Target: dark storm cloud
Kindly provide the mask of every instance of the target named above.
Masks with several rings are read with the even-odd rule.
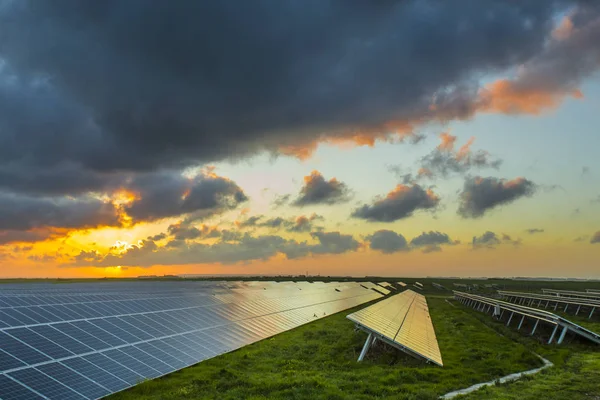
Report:
[[[314,254],[339,254],[351,251],[356,251],[360,246],[359,242],[354,239],[352,235],[346,235],[339,232],[314,232],[310,235],[319,241],[319,244],[312,246],[310,251]]]
[[[248,217],[247,219],[240,221],[236,221],[235,224],[240,228],[258,228],[262,227],[274,229],[284,228],[289,232],[310,232],[314,230],[322,230],[323,228],[315,224],[320,221],[324,221],[324,217],[315,213],[312,214],[308,216],[302,215],[286,219],[280,217],[276,217],[267,219],[262,215]]]
[[[316,214],[312,214],[311,216],[299,216],[289,223],[286,229],[291,232],[309,232],[315,230],[320,230],[324,228],[320,227],[316,227],[315,224],[316,221],[322,221],[325,219],[321,216]]]
[[[354,210],[351,217],[363,219],[374,222],[390,222],[409,217],[417,210],[428,210],[436,208],[439,202],[439,198],[434,192],[429,189],[424,189],[416,183],[411,186],[405,185],[399,185],[385,197],[377,199],[370,205],[366,204]]]
[[[42,241],[51,238],[55,237],[57,234],[51,230],[42,229],[42,230],[29,231],[15,230],[0,230],[0,245],[17,242],[33,242]]]
[[[459,241],[454,241],[450,238],[448,234],[437,231],[430,231],[428,232],[423,232],[418,236],[411,240],[411,246],[417,248],[421,248],[423,253],[427,253],[438,252],[442,251],[442,245],[452,245],[460,243]]]
[[[140,266],[145,267],[155,265],[190,264],[216,263],[229,264],[259,260],[265,261],[279,254],[284,254],[289,260],[314,255],[340,254],[357,250],[360,245],[351,235],[347,235],[336,232],[316,232],[311,234],[316,243],[301,242],[275,235],[252,236],[248,233],[227,237],[223,230],[223,239],[212,245],[201,243],[186,243],[182,241],[162,247],[157,246],[152,240],[148,239],[131,247],[124,254],[108,254],[103,256],[93,252],[82,252],[73,258],[73,265],[79,266],[88,265],[101,267],[118,265],[125,266]]]
[[[411,240],[411,245],[418,247],[431,245],[452,244],[453,242],[447,234],[441,232],[435,231],[431,231],[427,232],[423,232],[418,236]]]
[[[521,239],[512,239],[508,234],[502,234],[499,237],[495,232],[487,231],[479,237],[474,236],[472,240],[472,248],[475,249],[487,248],[490,249],[495,249],[497,245],[506,244],[510,244],[516,247],[522,244]]]
[[[542,233],[546,231],[544,229],[536,228],[529,228],[531,229],[526,229],[525,231],[530,234]]]
[[[199,218],[234,207],[246,197],[226,180],[195,182],[188,197],[183,196],[184,183],[174,176],[185,167],[267,151],[307,156],[318,142],[339,142],[342,138],[367,146],[391,133],[409,135],[414,143],[423,137],[414,131],[425,124],[470,118],[478,112],[535,114],[559,104],[565,96],[580,96],[575,87],[598,67],[598,9],[590,2],[572,17],[575,28],[559,40],[550,40],[554,15],[576,2],[563,0],[504,2],[492,0],[349,2],[270,0],[218,2],[171,2],[128,0],[64,0],[46,1],[4,1],[0,7],[0,193],[53,199],[52,203],[75,203],[76,212],[91,194],[110,194],[115,188],[136,190],[146,195],[125,206],[136,222],[190,213]],[[361,219],[392,221],[411,214],[410,208],[389,210],[384,202],[378,209],[363,209]],[[21,225],[76,224],[59,222],[62,206],[40,205],[42,211],[57,208],[52,221],[33,212]],[[476,77],[502,73],[519,64],[523,71],[513,80],[502,80],[481,88]],[[100,208],[96,220],[105,222],[110,212]],[[163,178],[154,183],[148,175]]]
[[[520,198],[533,195],[536,189],[536,185],[532,182],[522,177],[511,180],[502,179],[491,177],[472,177],[466,179],[460,198],[460,204],[458,214],[465,218],[477,218],[482,216],[489,210],[499,206],[508,204]]]
[[[192,213],[199,213],[199,217],[213,215],[236,207],[248,199],[240,187],[234,182],[226,178],[207,174],[201,174],[191,180],[178,174],[164,173],[137,175],[128,185],[128,190],[136,194],[137,198],[131,203],[124,206],[124,210],[135,220],[155,220]]]
[[[348,136],[362,143],[361,133],[410,130],[412,123],[470,117],[474,109],[473,98],[478,86],[470,84],[472,73],[498,71],[527,61],[544,49],[558,1],[499,2],[490,0],[472,1],[325,2],[321,1],[189,2],[61,0],[51,1],[5,1],[0,12],[0,122],[0,170],[12,165],[29,170],[53,170],[61,164],[77,167],[84,174],[96,171],[150,170],[160,167],[175,167],[254,153],[261,149],[302,147],[317,140]],[[87,187],[93,184],[81,178],[80,184]]]
[[[409,251],[410,249],[404,236],[393,231],[387,230],[379,230],[370,235],[365,238],[369,243],[370,249],[379,251],[385,254],[390,254],[401,251]]]
[[[293,205],[300,206],[320,204],[328,204],[330,205],[343,202],[348,201],[350,197],[350,191],[345,183],[339,181],[335,178],[331,178],[330,180],[326,180],[320,172],[316,171],[312,171],[310,175],[304,177],[304,184],[297,199],[293,203]]]
[[[487,231],[479,237],[474,236],[472,240],[472,246],[474,249],[481,248],[496,248],[494,247],[502,242],[495,232]]]
[[[600,231],[596,231],[592,236],[590,240],[590,243],[593,244],[600,243]]]
[[[457,137],[443,132],[440,136],[442,143],[420,160],[420,168],[417,174],[417,178],[428,178],[441,177],[445,178],[453,174],[464,174],[468,172],[472,169],[480,169],[489,168],[498,169],[502,163],[502,160],[492,158],[488,152],[483,150],[472,151],[471,148],[474,138],[469,139],[462,147],[455,149],[454,146]]]
[[[25,231],[37,228],[66,228],[70,229],[83,228],[90,228],[102,226],[116,226],[120,225],[118,212],[113,205],[91,197],[69,198],[62,197],[58,198],[36,197],[10,193],[0,192],[0,231]]]

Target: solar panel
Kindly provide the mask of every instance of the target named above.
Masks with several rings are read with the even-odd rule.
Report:
[[[581,312],[586,313],[589,319],[598,313],[594,314],[597,308],[600,308],[600,299],[592,299],[577,297],[570,297],[531,293],[516,292],[499,290],[498,293],[500,297],[510,302],[523,305],[542,307],[545,309],[552,307],[555,311],[559,309],[564,312],[573,312],[576,316]]]
[[[401,281],[397,282],[398,285],[402,287],[406,287],[407,285],[407,284]]]
[[[585,298],[594,299],[600,299],[600,293],[591,291],[582,292],[578,291],[560,290],[554,289],[542,289],[543,294],[548,294],[563,297]]]
[[[535,333],[539,322],[551,325],[553,329],[547,344],[552,344],[559,328],[562,329],[556,341],[557,344],[561,344],[567,333],[570,332],[596,343],[600,345],[600,334],[578,325],[567,319],[548,311],[508,302],[493,298],[456,291],[453,290],[455,299],[464,304],[472,307],[479,311],[490,313],[500,321],[504,317],[506,321],[506,325],[509,326],[513,320],[513,316],[517,315],[520,319],[516,330],[520,330],[524,322],[528,320],[535,321],[530,336]]]
[[[57,285],[0,285],[0,396],[1,400],[61,399],[97,399],[125,389],[147,379],[155,378],[340,311],[380,298],[384,295],[355,282],[320,283],[315,285],[307,282],[290,283],[260,282],[251,284],[244,282],[175,282],[122,282]]]
[[[425,297],[411,290],[406,291],[383,300],[373,305],[351,314],[346,317],[354,322],[359,328],[369,333],[369,337],[359,359],[361,360],[371,344],[374,337],[387,343],[413,356],[425,359],[438,365],[443,366],[441,355]]]

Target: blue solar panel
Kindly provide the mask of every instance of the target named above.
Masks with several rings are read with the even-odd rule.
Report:
[[[0,349],[0,370],[3,371],[10,370],[12,369],[21,367],[25,365],[23,362],[14,357]]]
[[[28,328],[40,335],[70,351],[71,353],[76,354],[82,354],[87,353],[93,351],[93,349],[87,346],[62,332],[50,325],[40,325]]]
[[[93,399],[99,398],[107,395],[112,392],[80,374],[77,371],[70,368],[59,363],[43,364],[35,368],[64,385],[72,389],[78,393],[88,398]]]
[[[20,341],[40,351],[53,359],[68,357],[74,354],[71,352],[31,330],[27,328],[16,328],[4,331]]]
[[[110,372],[130,385],[134,385],[144,380],[144,376],[136,372],[114,360],[102,354],[92,354],[84,357],[85,360],[105,370]]]
[[[248,283],[194,282],[130,284],[129,283],[50,285],[0,285],[0,395],[2,399],[28,400],[42,397],[62,399],[96,399],[127,388],[140,382],[166,374],[313,320],[313,307],[326,307],[327,313],[339,311],[377,298],[381,295],[353,283],[313,285],[304,283],[300,294],[296,284],[261,283],[255,287]]]
[[[9,373],[8,375],[19,382],[46,397],[53,400],[85,400],[85,397],[34,368],[29,368]]]
[[[0,349],[18,359],[26,363],[31,365],[51,360],[46,355],[8,335],[4,332],[0,332]]]
[[[72,358],[64,361],[61,363],[75,370],[89,379],[97,383],[111,392],[116,392],[129,387],[129,384],[125,381],[98,366],[80,357],[81,358]]]
[[[21,384],[8,377],[4,375],[0,375],[0,392],[2,400],[43,400],[44,398],[33,392]]]

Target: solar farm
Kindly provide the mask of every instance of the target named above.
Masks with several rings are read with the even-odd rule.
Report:
[[[528,380],[528,391],[570,376],[571,399],[600,397],[600,385],[589,385],[600,378],[600,285],[559,285],[505,281],[501,284],[421,279],[389,279],[385,281],[279,281],[159,280],[89,281],[69,283],[0,283],[0,399],[94,399],[285,398],[395,398],[418,399],[452,398],[457,392],[483,382],[492,383],[506,375],[553,365]],[[465,398],[524,398],[521,381],[464,392]],[[591,367],[583,372],[581,362]],[[579,378],[572,378],[575,368]],[[554,398],[551,389],[546,397]]]

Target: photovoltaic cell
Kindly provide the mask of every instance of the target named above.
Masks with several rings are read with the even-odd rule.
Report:
[[[82,400],[86,399],[85,397],[34,368],[28,368],[10,373],[9,376],[26,386],[33,389],[37,392],[46,397],[53,400]]]
[[[88,398],[96,399],[107,395],[111,393],[109,390],[86,378],[69,368],[59,363],[53,363],[49,364],[45,364],[35,368],[64,385],[74,390],[78,393]]]
[[[31,390],[4,375],[0,375],[0,392],[3,400],[22,400],[22,399],[39,400],[37,399],[43,400],[44,398],[31,391]]]
[[[96,382],[111,392],[116,392],[126,388],[130,385],[123,380],[84,359],[79,357],[80,358],[75,358],[67,359],[61,363],[75,370],[90,380]]]

